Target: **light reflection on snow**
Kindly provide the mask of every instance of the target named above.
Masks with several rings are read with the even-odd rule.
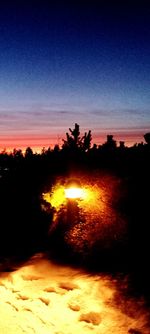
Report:
[[[123,297],[117,287],[116,281],[111,280],[108,276],[96,275],[89,274],[79,269],[74,269],[70,267],[57,265],[49,261],[39,254],[19,269],[6,275],[1,274],[0,283],[0,315],[0,333],[7,334],[14,334],[31,333],[42,334],[57,333],[68,334],[85,333],[104,334],[109,333],[114,334],[118,333],[121,334],[134,333],[136,329],[143,334],[148,334],[150,331],[147,320],[147,312],[142,301]]]

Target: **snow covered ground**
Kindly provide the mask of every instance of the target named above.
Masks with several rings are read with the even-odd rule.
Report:
[[[21,334],[26,333],[30,334],[34,333],[39,334],[88,334],[92,333],[97,334],[141,334],[150,334],[150,329],[149,315],[144,305],[143,301],[123,297],[117,286],[117,281],[110,280],[109,276],[103,276],[88,274],[81,270],[55,264],[49,261],[39,254],[18,269],[9,273],[2,272],[0,276],[0,334]]]

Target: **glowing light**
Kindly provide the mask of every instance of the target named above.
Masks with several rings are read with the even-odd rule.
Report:
[[[61,205],[65,204],[66,200],[64,189],[64,187],[62,185],[58,184],[57,185],[53,187],[51,193],[47,193],[43,194],[43,197],[46,201],[47,202],[51,204],[53,208],[54,207],[57,210],[59,210],[61,206]]]
[[[126,236],[126,223],[121,215],[117,213],[113,205],[113,198],[119,194],[119,190],[117,190],[118,185],[115,178],[111,177],[109,178],[105,177],[97,179],[94,178],[89,181],[85,178],[67,180],[62,179],[53,187],[49,193],[43,194],[46,201],[54,208],[52,220],[48,234],[52,235],[53,231],[59,232],[59,226],[62,239],[66,245],[69,245],[70,249],[84,259],[88,259],[89,254],[95,250],[95,246],[104,249],[110,249],[113,245]],[[50,207],[45,205],[45,211]]]
[[[75,184],[70,185],[70,183],[68,187],[65,187],[59,183],[58,183],[52,188],[51,192],[45,193],[43,195],[44,200],[49,203],[50,203],[52,207],[54,207],[56,211],[60,211],[58,210],[63,206],[67,204],[67,199],[76,199],[78,202],[78,206],[85,212],[86,210],[89,214],[90,211],[99,213],[102,208],[104,205],[104,203],[102,199],[104,196],[104,191],[97,186],[87,185],[82,185],[82,187],[79,187],[79,186]],[[82,199],[82,201],[79,200]]]
[[[65,191],[65,196],[66,198],[75,199],[84,198],[84,194],[85,196],[83,189],[75,187],[69,187],[71,188],[66,188]]]

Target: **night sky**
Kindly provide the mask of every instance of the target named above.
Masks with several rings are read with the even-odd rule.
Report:
[[[69,127],[73,128],[75,122],[80,124],[81,132],[91,129],[94,141],[98,144],[105,140],[107,134],[114,134],[114,138],[118,140],[125,140],[127,145],[143,141],[143,134],[150,131],[150,6],[149,1],[134,2],[122,1],[56,1],[0,1],[0,149],[21,148],[30,146],[36,149],[56,144],[61,145],[66,132]]]

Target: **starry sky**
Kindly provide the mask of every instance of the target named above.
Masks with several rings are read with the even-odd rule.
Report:
[[[13,1],[1,0],[0,5],[0,150],[18,148],[23,148],[30,146],[36,149],[57,144],[62,145],[62,139],[69,127],[73,128],[76,121],[80,125],[81,133],[91,129],[94,142],[98,144],[105,141],[107,134],[113,134],[116,140],[125,140],[127,145],[143,141],[143,134],[150,131],[150,6],[149,1],[106,1],[67,0],[39,1]]]

